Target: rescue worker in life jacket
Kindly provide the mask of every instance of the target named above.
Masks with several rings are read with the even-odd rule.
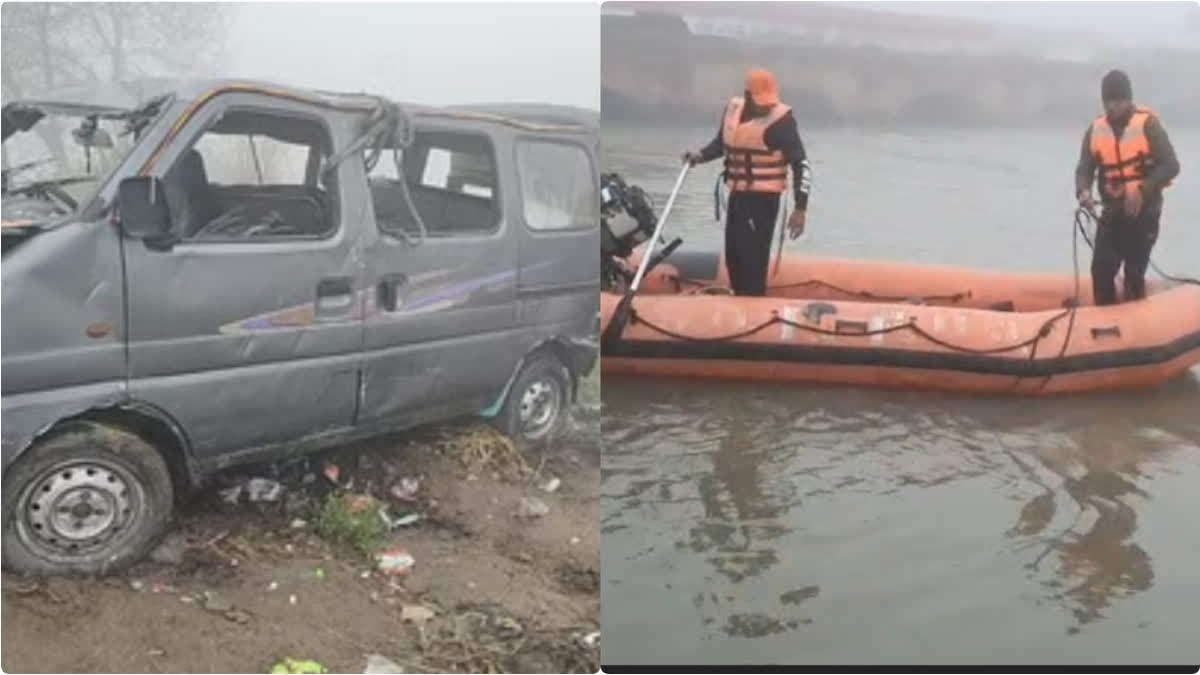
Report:
[[[787,225],[792,240],[803,234],[811,182],[811,171],[791,108],[780,101],[777,80],[771,72],[754,68],[746,77],[744,97],[735,97],[727,104],[717,136],[700,152],[685,152],[684,159],[694,165],[725,156],[724,178],[729,191],[725,238],[726,265],[733,293],[740,296],[766,296],[770,251],[782,193],[786,190],[789,164],[793,173],[795,210],[790,214]]]
[[[1124,301],[1145,298],[1145,277],[1152,250],[1157,240],[1163,199],[1162,192],[1180,172],[1180,166],[1162,123],[1150,109],[1133,103],[1131,82],[1124,72],[1113,69],[1102,78],[1101,96],[1105,112],[1091,123],[1085,132],[1075,180],[1076,196],[1080,204],[1090,209],[1094,206],[1091,185],[1094,178],[1104,209],[1098,220],[1091,269],[1094,299],[1097,305],[1117,304],[1115,275],[1124,264]]]

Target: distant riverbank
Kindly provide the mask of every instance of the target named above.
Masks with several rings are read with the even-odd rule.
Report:
[[[602,17],[602,115],[605,120],[643,124],[716,123],[722,101],[738,92],[745,68],[755,65],[772,68],[780,78],[783,97],[809,125],[1005,127],[1082,125],[1099,110],[1098,81],[1106,70],[1117,65],[1131,73],[1136,98],[1153,106],[1170,126],[1200,119],[1200,89],[1176,86],[1180,82],[1200,80],[1200,64],[1172,53],[1144,53],[1119,64],[1093,64],[1047,61],[1021,56],[916,54],[866,48],[769,45],[691,34],[683,22],[673,17],[636,15]]]

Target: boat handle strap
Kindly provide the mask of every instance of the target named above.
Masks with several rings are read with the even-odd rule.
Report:
[[[839,333],[843,332],[865,334],[868,332],[869,326],[867,322],[863,321],[858,321],[844,320],[838,319],[835,324],[835,331]]]
[[[1114,325],[1114,326],[1095,328],[1091,328],[1091,334],[1094,340],[1106,336],[1121,338],[1121,332],[1119,326]]]

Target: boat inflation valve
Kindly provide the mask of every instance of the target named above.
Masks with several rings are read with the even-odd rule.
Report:
[[[837,307],[829,303],[810,303],[804,307],[804,315],[807,321],[814,324],[819,324],[823,316],[828,315],[835,315],[837,312]]]

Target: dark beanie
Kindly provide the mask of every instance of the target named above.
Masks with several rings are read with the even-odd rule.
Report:
[[[1132,100],[1132,86],[1129,78],[1123,71],[1114,69],[1110,71],[1103,77],[1101,85],[1101,93],[1102,101],[1106,102],[1120,100]]]

